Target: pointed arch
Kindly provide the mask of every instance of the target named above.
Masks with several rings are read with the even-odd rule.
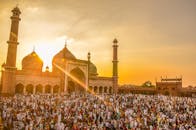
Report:
[[[26,87],[26,93],[29,94],[33,94],[33,87],[35,87],[31,84],[28,84]]]
[[[86,80],[84,72],[78,67],[75,68],[70,71],[70,75],[73,77],[69,77],[68,80],[68,92],[70,93],[74,92],[79,93],[81,93],[85,91],[85,86],[80,84],[80,83],[85,84],[85,80]]]
[[[112,92],[112,87],[110,85],[109,90],[110,95]]]
[[[104,89],[104,93],[107,93],[107,87],[105,85]]]
[[[53,88],[53,93],[58,93],[60,88],[59,85],[55,85]]]
[[[36,93],[42,93],[43,89],[43,86],[40,84],[39,83],[36,87]]]
[[[96,85],[94,88],[94,92],[97,93],[98,87]]]
[[[15,93],[18,94],[23,94],[24,89],[24,85],[21,83],[20,83],[16,85],[15,88]]]
[[[99,93],[101,94],[103,90],[103,87],[101,85],[99,88]]]
[[[51,93],[51,85],[46,85],[45,88],[45,93]]]

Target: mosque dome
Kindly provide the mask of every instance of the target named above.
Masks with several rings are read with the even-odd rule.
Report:
[[[91,62],[90,63],[89,68],[89,72],[90,76],[97,76],[98,75],[96,66]]]
[[[77,58],[68,50],[66,46],[64,48],[53,57],[53,62],[57,60],[62,60],[66,59],[73,60]]]
[[[22,63],[22,69],[25,70],[29,70],[42,71],[43,63],[43,62],[40,57],[39,57],[35,51],[33,51],[33,52],[23,58]]]

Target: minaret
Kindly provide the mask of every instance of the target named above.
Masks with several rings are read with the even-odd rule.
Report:
[[[14,94],[15,88],[14,90],[15,85],[15,81],[16,63],[17,50],[18,40],[18,35],[19,21],[21,20],[19,16],[20,16],[21,13],[18,7],[15,7],[12,11],[13,14],[12,15],[10,18],[11,18],[11,27],[9,39],[7,42],[8,44],[7,58],[6,63],[4,68],[5,70],[6,71],[2,72],[2,93],[5,94]]]
[[[7,40],[8,46],[7,58],[6,65],[8,67],[15,68],[16,66],[16,61],[17,47],[18,43],[19,45],[18,40],[18,32],[19,22],[21,19],[20,20],[19,16],[21,13],[18,7],[15,7],[12,11],[13,15],[11,17],[11,28],[9,40],[8,42]]]
[[[88,84],[89,86],[90,73],[90,64],[91,60],[90,62],[91,55],[89,51],[87,55],[88,61]]]
[[[117,93],[118,91],[118,43],[117,45],[118,42],[116,38],[113,40],[113,93]]]

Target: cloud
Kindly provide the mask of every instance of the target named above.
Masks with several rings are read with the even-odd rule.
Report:
[[[18,59],[20,59],[31,50],[34,43],[42,43],[42,48],[46,44],[55,48],[55,50],[51,55],[60,50],[65,45],[65,39],[68,39],[68,47],[78,57],[82,59],[86,59],[86,53],[91,50],[92,54],[92,58],[95,62],[99,60],[99,71],[104,70],[104,66],[110,66],[111,62],[112,48],[111,44],[114,37],[117,37],[119,41],[119,55],[120,63],[130,64],[130,66],[137,66],[141,63],[141,68],[136,68],[138,70],[146,67],[147,61],[153,64],[155,67],[161,65],[158,63],[165,63],[162,65],[171,65],[172,67],[166,69],[169,71],[173,71],[173,66],[180,67],[180,69],[176,69],[176,71],[181,71],[185,74],[190,66],[195,66],[195,57],[196,39],[195,35],[196,29],[195,22],[196,24],[196,0],[191,0],[187,1],[183,0],[166,0],[162,1],[152,0],[145,1],[125,0],[59,0],[31,0],[19,0],[19,6],[22,12],[19,33],[19,43]],[[0,0],[0,23],[1,27],[0,34],[0,43],[1,47],[0,54],[1,55],[0,64],[5,60],[7,47],[6,42],[9,36],[11,10],[16,4],[16,2],[12,0]],[[192,71],[189,75],[193,75],[196,71]],[[148,77],[147,73],[143,78]],[[135,79],[139,79],[138,74]],[[151,74],[149,77],[154,78]],[[161,60],[163,62],[156,62]],[[122,67],[125,66],[121,64]],[[129,79],[125,77],[124,79]]]
[[[39,8],[37,7],[27,7],[27,10],[31,12],[29,13],[35,13],[39,11]]]

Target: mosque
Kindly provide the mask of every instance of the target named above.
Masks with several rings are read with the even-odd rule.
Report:
[[[32,52],[23,58],[22,63],[22,69],[20,70],[16,69],[17,52],[17,48],[19,44],[18,40],[18,36],[19,22],[21,20],[20,16],[21,12],[19,8],[15,7],[12,11],[11,22],[11,28],[9,40],[7,41],[8,45],[7,58],[6,63],[2,64],[1,87],[1,94],[5,95],[24,94],[47,93],[53,93],[51,94],[60,93],[82,93],[90,91],[91,92],[100,94],[103,93],[117,93],[118,87],[118,58],[117,54],[118,44],[117,38],[113,40],[113,77],[104,77],[98,76],[97,70],[96,66],[92,63],[89,52],[86,60],[77,59],[66,46],[55,55],[52,60],[52,72],[49,72],[49,68],[47,66],[45,71],[43,73],[43,61],[35,51]]]
[[[155,94],[159,94],[179,96],[196,96],[196,88],[182,88],[182,78],[176,78],[172,79],[164,78],[159,82],[156,82],[156,87],[152,88],[141,87],[132,85],[118,85],[118,43],[117,39],[113,39],[113,73],[112,77],[103,77],[98,75],[96,66],[92,62],[90,53],[87,54],[87,60],[77,59],[72,53],[66,46],[55,55],[52,60],[52,72],[49,72],[49,68],[47,66],[45,71],[43,73],[43,61],[35,51],[32,52],[23,58],[22,63],[22,69],[18,70],[16,67],[17,48],[19,44],[18,39],[18,33],[21,10],[16,6],[12,11],[11,22],[11,27],[9,40],[7,41],[8,45],[7,56],[6,62],[2,66],[2,70],[0,88],[0,94],[3,95],[26,94],[47,93],[55,94],[66,93],[83,93],[90,92],[95,94],[99,94],[124,93],[132,93]]]

